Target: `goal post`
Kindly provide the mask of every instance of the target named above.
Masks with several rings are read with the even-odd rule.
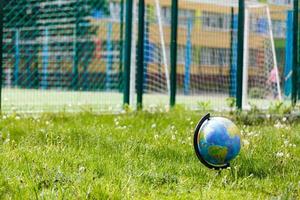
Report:
[[[251,104],[264,108],[267,108],[272,101],[282,101],[282,97],[279,71],[278,67],[272,26],[272,22],[269,7],[268,5],[248,5],[245,9],[244,51],[243,74],[243,88],[242,103],[243,101],[242,109],[246,110],[251,108]],[[257,72],[255,76],[253,70]]]

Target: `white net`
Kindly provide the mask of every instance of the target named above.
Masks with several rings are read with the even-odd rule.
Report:
[[[144,85],[144,96],[143,100],[145,107],[163,105],[168,105],[169,103],[170,80],[169,77],[169,53],[170,55],[169,46],[170,42],[165,40],[170,38],[168,35],[170,29],[170,25],[171,13],[170,7],[162,7],[159,0],[152,0],[147,2],[145,9],[145,22],[144,26],[145,30],[144,35],[144,73],[143,77]],[[134,31],[137,27],[138,20],[136,18],[133,28],[133,36],[132,39],[134,39],[136,45],[137,39],[137,31]],[[133,97],[131,105],[133,105],[136,103],[135,86],[131,86],[131,97]],[[136,63],[131,62],[131,66],[132,74],[136,74]],[[133,47],[134,56],[137,61],[137,54]],[[131,78],[131,83],[136,83],[135,77]],[[137,17],[137,14],[134,15]]]
[[[202,3],[197,3],[189,1],[184,1],[182,7],[187,9],[179,11],[179,21],[177,61],[177,66],[178,76],[177,74],[178,94],[177,101],[190,107],[197,108],[205,106],[208,109],[222,109],[226,107],[226,99],[231,96],[235,98],[236,64],[236,49],[237,43],[236,39],[237,23],[237,8],[230,7],[222,3],[218,4],[217,1]],[[198,8],[195,10],[190,10],[187,8]],[[228,1],[229,4],[233,2]]]
[[[280,73],[278,69],[273,35],[271,18],[268,6],[261,6],[263,7],[247,8],[245,14],[245,40],[244,82],[244,93],[243,97],[244,103],[244,107],[246,108],[254,105],[262,108],[266,108],[274,101],[281,100],[280,77]]]
[[[178,73],[177,77],[178,91],[177,102],[191,107],[213,109],[222,109],[227,108],[232,101],[227,99],[236,98],[237,64],[237,51],[238,9],[236,1],[228,1],[228,5],[222,1],[217,1],[202,3],[197,3],[189,1],[185,1],[181,6],[182,8],[179,12],[179,21],[177,61],[177,69]],[[281,96],[279,76],[280,77],[276,61],[276,56],[272,28],[272,21],[270,15],[268,6],[264,4],[254,3],[246,3],[245,28],[245,33],[243,89],[243,104],[244,108],[254,105],[265,108],[273,101],[280,100]],[[188,8],[198,8],[194,10]]]

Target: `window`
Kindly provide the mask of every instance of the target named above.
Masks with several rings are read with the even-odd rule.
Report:
[[[286,37],[285,33],[286,35],[286,23],[284,21],[278,20],[272,20],[272,25],[273,33],[275,38],[284,38]]]
[[[161,10],[163,24],[168,25],[172,24],[171,23],[171,8],[169,7],[162,7]]]
[[[110,2],[109,7],[110,17],[111,15],[112,19],[116,20],[120,20],[121,7],[119,2]]]
[[[177,63],[180,64],[185,64],[185,59],[186,47],[182,45],[178,45],[177,52]]]
[[[249,66],[252,67],[257,67],[259,64],[261,55],[260,57],[260,55],[259,50],[255,49],[249,49]]]
[[[178,14],[178,25],[181,26],[185,26],[187,25],[189,20],[194,20],[195,16],[195,10],[181,9],[179,9]],[[165,23],[163,24],[170,25],[171,23],[171,8],[169,7],[162,7],[161,11],[162,17],[162,21]]]
[[[201,51],[201,59],[200,61],[201,65],[214,66],[228,66],[230,63],[230,51],[229,49],[221,48],[202,48]]]
[[[231,22],[230,24],[231,19],[230,15],[226,14],[210,12],[208,12],[204,11],[202,17],[202,25],[203,29],[208,30],[206,29],[212,30],[216,30],[214,29],[221,30],[230,30]]]
[[[268,0],[269,5],[270,4],[281,5],[292,5],[293,1],[291,0]]]
[[[251,33],[264,34],[268,33],[268,22],[266,17],[256,16],[250,15],[249,23],[250,29],[250,31]]]

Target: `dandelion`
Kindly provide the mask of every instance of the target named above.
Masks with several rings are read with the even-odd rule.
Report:
[[[283,117],[282,121],[285,122],[287,121],[287,118],[285,117]]]
[[[284,153],[282,152],[277,152],[276,155],[277,158],[280,158],[284,156]]]
[[[172,140],[176,140],[176,136],[174,135],[172,135]]]
[[[154,135],[154,139],[157,140],[159,136],[160,135],[155,134],[157,135]]]

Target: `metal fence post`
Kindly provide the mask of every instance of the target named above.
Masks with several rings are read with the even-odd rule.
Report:
[[[133,0],[126,0],[126,24],[125,43],[125,55],[124,62],[125,66],[124,67],[124,97],[123,101],[125,105],[129,105],[130,101],[130,82],[131,56],[131,47],[132,27],[132,14],[133,4]]]
[[[120,4],[121,8],[120,13],[120,27],[119,38],[120,36],[119,43],[119,78],[119,90],[120,92],[123,91],[123,80],[122,82],[123,76],[123,70],[124,52],[124,45],[123,47],[124,41],[123,35],[124,31],[124,0],[120,0]]]
[[[243,69],[244,49],[244,31],[245,11],[245,4],[244,0],[239,0],[239,4],[238,23],[238,35],[237,60],[237,82],[236,101],[236,105],[238,109],[242,109],[242,104],[243,84]]]
[[[73,60],[72,77],[72,81],[71,86],[72,90],[78,90],[79,86],[78,82],[79,82],[79,46],[78,42],[79,24],[79,14],[80,16],[79,6],[78,2],[74,5],[76,6],[75,11],[76,9],[75,22],[75,29],[73,35]]]
[[[234,7],[232,7],[231,10],[231,21],[230,26],[231,24],[230,31],[230,82],[229,93],[230,97],[236,97],[236,88],[237,64],[237,41],[236,37],[237,25],[237,18],[235,15],[234,11]]]
[[[299,13],[298,14],[299,5],[299,1],[298,0],[294,0],[294,8],[293,27],[293,65],[292,84],[292,105],[294,105],[297,103],[298,91],[297,87],[298,79],[298,21],[299,21],[298,17]]]
[[[137,73],[137,108],[138,110],[142,109],[143,101],[143,85],[144,65],[144,36],[145,24],[144,26],[145,18],[145,0],[139,0],[139,15],[138,34],[138,50]]]
[[[171,49],[170,53],[171,63],[171,72],[170,81],[171,85],[170,98],[170,103],[171,107],[174,107],[176,102],[177,78],[177,39],[178,15],[178,0],[172,0],[172,5],[171,24],[171,45],[170,49]]]
[[[2,111],[2,82],[3,66],[3,16],[4,18],[3,9],[4,11],[3,6],[3,0],[0,0],[0,111]]]

